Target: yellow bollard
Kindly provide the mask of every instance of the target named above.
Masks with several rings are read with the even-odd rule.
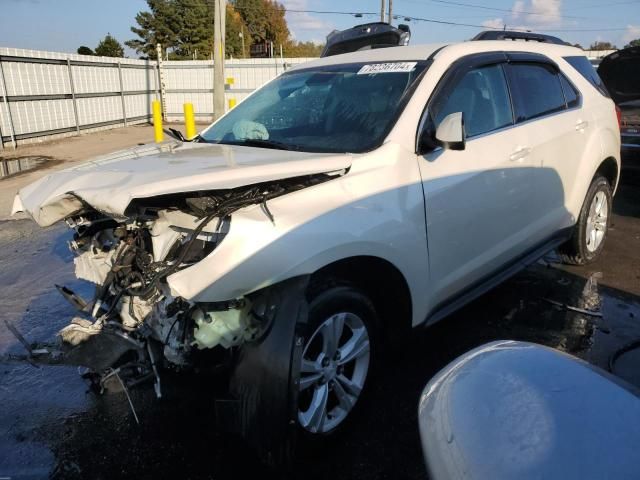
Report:
[[[154,130],[154,134],[155,142],[159,143],[163,142],[163,130],[162,119],[161,104],[159,100],[154,100],[152,103],[153,120]]]
[[[185,120],[185,135],[187,140],[192,140],[197,134],[196,130],[193,103],[185,103],[183,107]]]
[[[236,105],[236,99],[234,98],[230,98],[228,101],[229,109],[233,109]]]

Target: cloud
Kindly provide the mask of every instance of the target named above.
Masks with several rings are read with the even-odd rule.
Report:
[[[516,0],[513,5],[511,12],[512,21],[519,21],[538,26],[554,26],[561,23],[562,0]]]
[[[562,24],[562,0],[515,0],[512,6],[510,13],[504,18],[495,18],[485,20],[482,25],[488,28],[502,28],[505,24],[509,30],[534,31],[546,27],[558,26]]]
[[[627,29],[625,33],[622,38],[622,42],[623,41],[625,45],[629,43],[633,40],[638,39],[640,38],[640,26],[632,25],[627,25]]]
[[[319,35],[323,37],[335,28],[332,23],[328,22],[321,18],[317,17],[305,12],[288,12],[286,15],[288,25],[293,38],[301,40],[307,40],[311,38],[317,38]],[[308,0],[283,0],[282,3],[287,10],[309,10]]]
[[[516,0],[514,3],[513,8],[512,6],[511,14],[513,18],[519,18],[522,14],[525,8],[525,1],[523,0]]]
[[[495,18],[493,19],[489,19],[482,22],[482,26],[487,28],[496,29],[501,29],[504,27],[505,23],[503,19],[501,18]]]

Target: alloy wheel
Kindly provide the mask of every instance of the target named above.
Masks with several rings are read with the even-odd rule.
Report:
[[[304,346],[300,371],[298,419],[301,426],[310,433],[326,433],[336,428],[345,420],[357,401],[364,387],[370,363],[370,338],[365,324],[361,318],[354,313],[342,312],[333,315],[320,324]]]
[[[589,252],[594,252],[599,248],[603,241],[605,236],[608,223],[608,200],[606,194],[599,190],[594,196],[590,208],[586,224],[586,245]]]

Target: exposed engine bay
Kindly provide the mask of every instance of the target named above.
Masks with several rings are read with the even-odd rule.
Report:
[[[96,285],[94,299],[86,301],[67,288],[58,286],[58,290],[81,313],[60,331],[58,345],[27,346],[30,361],[37,363],[72,364],[86,367],[102,390],[118,384],[124,389],[149,381],[154,383],[157,396],[162,396],[160,374],[163,368],[186,369],[198,364],[203,351],[214,352],[215,361],[221,365],[229,363],[237,347],[260,338],[270,326],[267,301],[261,292],[213,303],[197,303],[172,295],[165,279],[172,274],[198,263],[216,249],[232,228],[234,211],[250,206],[261,208],[267,222],[277,222],[269,209],[268,200],[335,178],[329,174],[315,174],[222,191],[173,194],[132,201],[126,211],[126,218],[113,218],[89,206],[64,220],[75,233],[68,246],[73,253],[76,277]]]

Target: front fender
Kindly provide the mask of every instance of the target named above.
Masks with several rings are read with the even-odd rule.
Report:
[[[381,162],[369,161],[369,168],[358,170],[357,166],[348,174],[340,178],[283,196],[269,201],[268,208],[274,219],[273,224],[260,204],[236,212],[233,216],[229,232],[220,245],[206,258],[197,264],[171,275],[168,279],[172,294],[194,301],[221,301],[239,297],[295,276],[310,274],[331,263],[341,259],[363,255],[383,258],[397,267],[410,285],[418,287],[428,279],[428,264],[423,194],[416,163],[407,157],[398,160],[392,157],[387,157]]]

